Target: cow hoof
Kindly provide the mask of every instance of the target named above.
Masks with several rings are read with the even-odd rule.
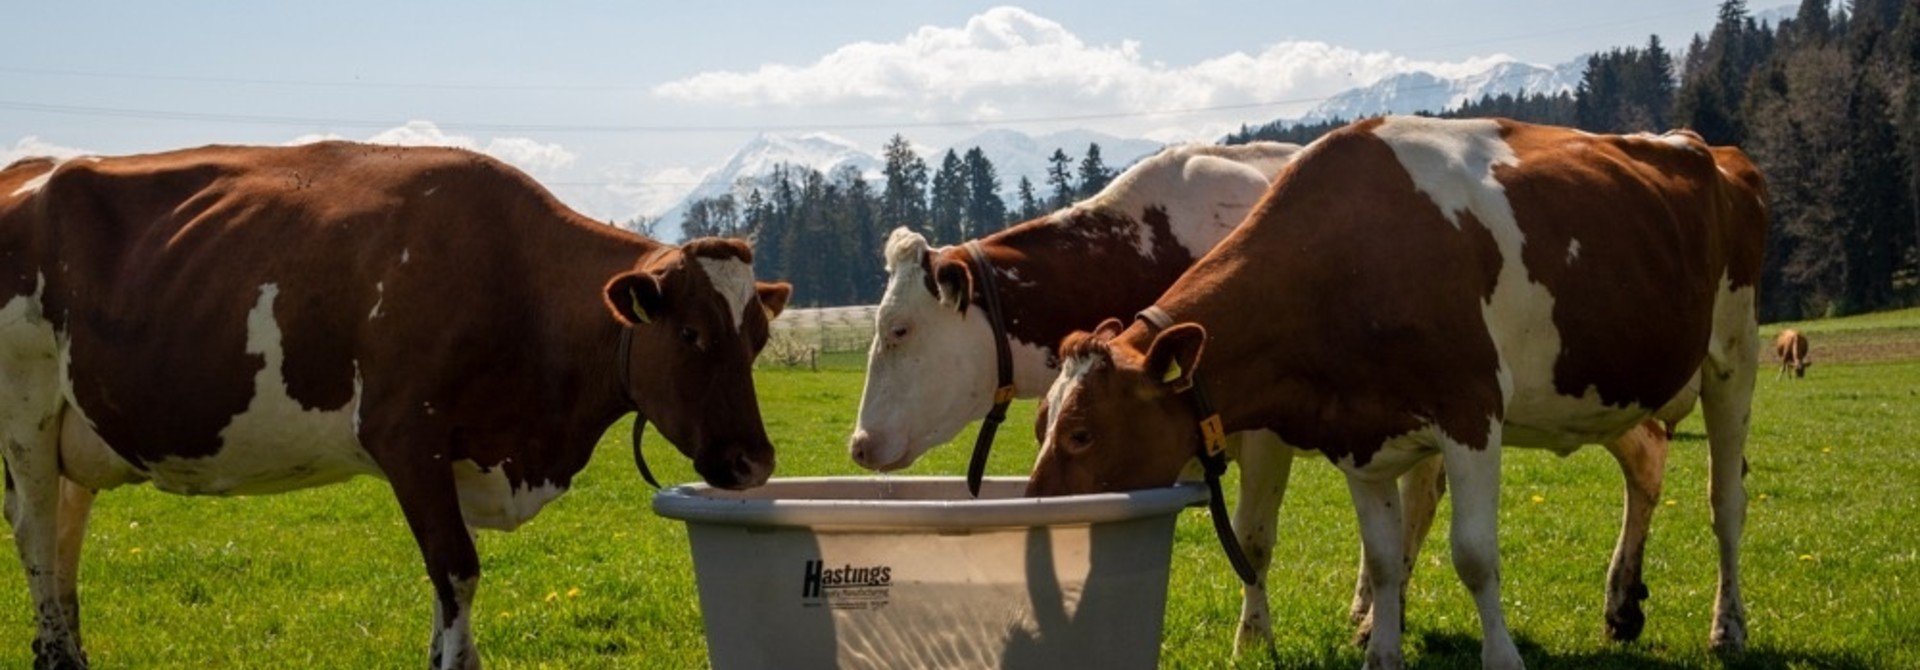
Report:
[[[32,644],[35,660],[33,666],[34,670],[85,670],[89,667],[84,653],[70,645],[52,644],[36,641]]]
[[[1736,613],[1731,616],[1724,615],[1717,617],[1710,636],[1710,649],[1716,654],[1736,654],[1745,650],[1746,636],[1744,614]]]
[[[1633,642],[1642,634],[1645,624],[1645,615],[1640,603],[1648,598],[1648,592],[1644,584],[1636,584],[1630,590],[1627,596],[1610,605],[1605,617],[1607,635],[1613,640],[1619,642]]]
[[[1620,608],[1618,612],[1611,612],[1606,615],[1606,632],[1611,640],[1624,643],[1637,640],[1643,631],[1645,623],[1645,616],[1640,606],[1636,603],[1630,603]]]

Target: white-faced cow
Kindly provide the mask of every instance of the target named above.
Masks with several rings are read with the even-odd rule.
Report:
[[[1791,372],[1794,378],[1803,378],[1806,368],[1811,365],[1807,340],[1803,334],[1794,329],[1783,329],[1774,340],[1774,349],[1779,362],[1779,371],[1776,378],[1784,378]]]
[[[1194,266],[1131,325],[1115,320],[1067,337],[1029,493],[1042,496],[1169,485],[1194,456],[1211,452],[1220,430],[1270,429],[1291,445],[1321,451],[1345,471],[1360,516],[1377,622],[1366,653],[1370,667],[1399,667],[1405,565],[1393,477],[1438,451],[1453,495],[1452,549],[1455,568],[1475,600],[1483,630],[1483,663],[1500,668],[1522,665],[1500,609],[1496,526],[1501,444],[1568,451],[1614,440],[1670,401],[1698,370],[1709,441],[1713,519],[1722,560],[1711,640],[1716,648],[1739,649],[1746,639],[1736,557],[1746,509],[1742,462],[1758,348],[1753,306],[1766,226],[1761,178],[1738,150],[1710,148],[1690,133],[1612,137],[1498,120],[1450,121],[1397,117],[1364,121],[1333,133],[1301,152],[1244,225]]]
[[[789,287],[753,281],[750,250],[738,241],[697,240],[675,248],[598,223],[567,209],[527,176],[475,152],[329,142],[289,148],[214,147],[119,158],[20,161],[0,172],[0,424],[10,488],[7,505],[39,625],[33,644],[37,667],[84,668],[75,585],[84,528],[95,491],[144,481],[170,492],[195,495],[269,494],[371,475],[387,479],[424,556],[436,598],[431,660],[435,668],[478,668],[468,617],[480,570],[469,527],[512,529],[566,489],[612,421],[635,409],[692,460],[703,479],[735,489],[763,483],[775,465],[750,379],[751,362],[767,338],[767,320],[784,305]]]
[[[1015,397],[1035,397],[1051,383],[1059,369],[1050,346],[1077,326],[1140,310],[1239,224],[1299,148],[1291,144],[1257,143],[1238,147],[1174,146],[1131,167],[1095,197],[975,242],[995,274],[993,285],[1004,319]],[[947,442],[993,406],[997,369],[985,284],[974,276],[977,266],[964,246],[930,249],[923,238],[902,228],[890,238],[886,256],[891,276],[878,313],[858,423],[850,443],[851,458],[866,468],[885,471],[907,467],[932,446]],[[1295,453],[1268,430],[1233,434],[1230,447],[1242,473],[1233,526],[1259,578],[1243,590],[1243,608],[1235,639],[1236,651],[1255,639],[1272,640],[1264,585],[1280,506]],[[1628,509],[1609,577],[1606,617],[1609,633],[1619,639],[1634,639],[1641,630],[1641,552],[1661,487],[1667,442],[1664,436],[1635,431],[1608,445],[1628,476]],[[1410,471],[1403,482],[1407,547],[1417,547],[1425,539],[1444,487],[1438,458]],[[1352,612],[1364,635],[1372,600],[1363,557]],[[1690,408],[1691,396],[1675,405]]]

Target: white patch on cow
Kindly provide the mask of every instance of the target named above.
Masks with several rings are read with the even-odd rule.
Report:
[[[1458,212],[1467,211],[1490,232],[1503,259],[1492,296],[1482,307],[1483,318],[1498,355],[1499,368],[1494,372],[1507,399],[1505,440],[1511,444],[1564,451],[1585,444],[1606,442],[1654,408],[1606,406],[1591,386],[1578,396],[1561,396],[1554,387],[1554,367],[1562,350],[1562,338],[1552,318],[1555,299],[1544,286],[1532,281],[1523,261],[1524,238],[1502,185],[1494,176],[1495,166],[1518,166],[1520,159],[1500,135],[1499,123],[1489,120],[1446,121],[1416,117],[1389,117],[1374,132],[1389,145],[1419,191],[1428,196],[1457,229],[1460,225]]]
[[[169,457],[148,463],[148,473],[157,487],[176,494],[254,494],[279,492],[334,483],[362,474],[379,474],[379,470],[358,440],[354,426],[360,395],[356,395],[338,410],[308,410],[290,396],[283,372],[282,332],[273,311],[279,289],[275,283],[262,284],[255,306],[248,312],[246,353],[260,356],[264,364],[255,376],[253,396],[246,410],[234,416],[219,435],[222,446],[217,453],[203,458]]]
[[[461,655],[474,653],[474,641],[471,629],[471,614],[474,596],[477,590],[478,576],[463,577],[450,577],[456,611],[452,617],[448,617],[441,610],[443,601],[437,596],[433,598],[436,626],[442,620],[448,621],[435,637],[441,647],[437,650],[444,667],[462,667],[459,663]],[[477,667],[477,659],[471,659]]]
[[[1036,458],[1036,464],[1050,452],[1056,443],[1056,431],[1058,419],[1060,415],[1059,408],[1078,391],[1086,375],[1102,362],[1100,358],[1091,355],[1066,358],[1062,361],[1060,372],[1047,392],[1047,406],[1049,410],[1043,435],[1042,445]]]
[[[1457,229],[1460,225],[1457,212],[1471,211],[1492,231],[1504,254],[1508,251],[1505,242],[1512,242],[1516,252],[1522,240],[1502,185],[1494,177],[1493,168],[1497,166],[1516,167],[1520,160],[1500,135],[1500,126],[1496,121],[1483,119],[1446,121],[1421,117],[1387,117],[1373,132],[1389,145],[1419,191],[1427,195]],[[1484,213],[1501,218],[1503,225],[1486,222]],[[1512,239],[1501,240],[1503,234]]]
[[[1580,243],[1578,239],[1570,239],[1566,259],[1567,265],[1572,265],[1579,258],[1580,250]]]
[[[409,261],[410,255],[409,249],[403,247],[400,256],[400,264],[405,264]]]
[[[733,315],[736,332],[744,322],[746,308],[756,295],[753,272],[750,264],[733,258],[721,259],[701,257],[695,259],[707,275],[711,285],[727,304],[729,313]]]
[[[46,285],[44,275],[36,274],[36,286],[31,294],[11,297],[0,309],[0,399],[0,441],[32,448],[40,439],[41,425],[59,410],[58,346],[54,329],[42,312],[42,295]]]
[[[565,488],[549,482],[523,487],[514,486],[509,481],[502,466],[483,470],[473,460],[455,460],[451,464],[463,517],[468,526],[509,532],[532,518],[549,502],[565,492]]]
[[[1171,147],[1145,159],[1122,173],[1098,194],[1074,205],[1075,209],[1102,209],[1136,222],[1131,240],[1141,257],[1151,259],[1156,240],[1154,231],[1143,223],[1142,216],[1152,208],[1164,210],[1174,239],[1194,259],[1198,259],[1239,226],[1268,189],[1272,178],[1300,151],[1297,145],[1267,142],[1235,147],[1192,145]]]
[[[384,299],[384,281],[376,282],[376,301],[369,313],[368,321],[381,317],[381,309]]]

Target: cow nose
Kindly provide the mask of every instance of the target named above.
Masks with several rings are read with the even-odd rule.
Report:
[[[884,472],[903,468],[910,463],[902,445],[879,434],[869,432],[864,429],[858,429],[849,442],[849,455],[856,464],[868,470]]]
[[[731,469],[739,488],[750,488],[762,485],[769,479],[774,467],[774,458],[770,451],[764,461],[753,459],[744,452],[735,456]]]

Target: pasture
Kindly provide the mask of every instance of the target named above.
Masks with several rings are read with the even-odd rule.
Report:
[[[97,667],[381,668],[417,666],[428,644],[429,592],[418,553],[385,483],[364,478],[339,486],[271,497],[187,499],[140,487],[106,492],[95,507],[81,578],[84,635]],[[1752,648],[1730,666],[1920,668],[1920,544],[1909,534],[1920,508],[1920,462],[1910,452],[1920,428],[1920,309],[1840,320],[1796,324],[1811,340],[1815,364],[1805,380],[1780,380],[1763,364],[1749,450],[1751,503],[1743,566]],[[493,668],[684,668],[704,665],[705,652],[684,527],[649,512],[650,492],[633,471],[623,422],[613,428],[572,490],[519,532],[478,534],[484,574],[475,608],[475,629],[485,661]],[[1681,427],[1647,555],[1648,625],[1641,642],[1622,646],[1605,641],[1601,621],[1603,575],[1621,515],[1621,479],[1611,458],[1595,447],[1563,459],[1544,452],[1507,451],[1501,518],[1505,606],[1517,641],[1532,667],[1709,667],[1720,663],[1705,651],[1714,580],[1703,436],[1697,415]],[[1357,556],[1352,512],[1334,468],[1306,461],[1295,468],[1270,575],[1279,656],[1252,655],[1228,662],[1240,591],[1200,509],[1183,513],[1178,532],[1161,662],[1165,667],[1359,667],[1345,615]],[[821,356],[818,370],[764,365],[757,375],[768,430],[781,450],[777,477],[853,473],[843,445],[862,390],[858,354]],[[1447,558],[1445,506],[1414,573],[1408,600],[1408,662],[1417,667],[1478,667],[1478,624]],[[28,667],[32,626],[22,572],[11,548],[0,553],[0,667]],[[1030,402],[1017,402],[989,467],[994,474],[1024,474],[1033,457]],[[655,435],[647,450],[663,481],[695,480],[689,463]],[[905,474],[958,474],[964,471],[965,446],[938,448]]]

